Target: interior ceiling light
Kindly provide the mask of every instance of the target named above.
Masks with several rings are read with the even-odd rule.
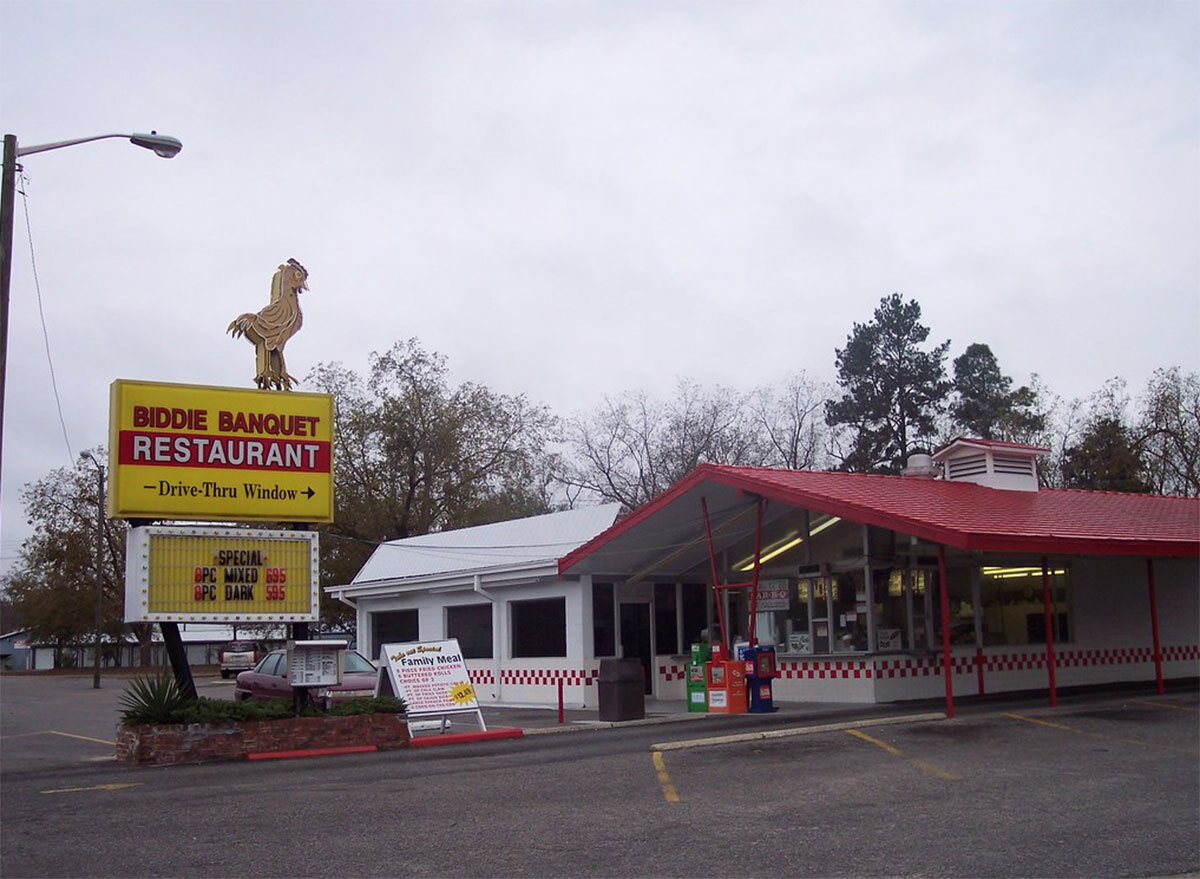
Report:
[[[1038,567],[991,567],[985,566],[981,570],[984,575],[997,579],[1014,579],[1041,576],[1043,570]],[[1053,569],[1046,572],[1051,575],[1060,576],[1068,572],[1064,569]]]
[[[801,543],[805,539],[801,536],[789,538],[784,538],[784,542],[777,545],[761,557],[759,564],[764,564],[777,556]],[[736,569],[741,572],[752,570],[754,566],[754,560],[752,555],[747,562],[746,560]]]
[[[804,536],[794,536],[794,531],[769,548],[767,552],[760,557],[759,564],[762,565],[803,542]],[[840,517],[830,517],[808,532],[810,537],[815,535],[841,521]],[[754,556],[752,555],[734,567],[736,571],[743,572],[752,570],[754,566]]]

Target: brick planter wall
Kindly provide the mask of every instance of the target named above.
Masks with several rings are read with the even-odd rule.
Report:
[[[372,746],[379,750],[399,748],[409,744],[408,724],[400,717],[392,714],[366,714],[349,716],[301,717],[279,720],[213,724],[187,724],[120,726],[117,740],[117,759],[139,765],[158,765],[244,758],[248,754],[363,746]]]

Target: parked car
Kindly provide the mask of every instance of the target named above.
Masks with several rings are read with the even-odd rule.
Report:
[[[251,670],[240,673],[237,677],[233,696],[234,700],[254,698],[265,699],[292,698],[293,692],[288,679],[287,658],[286,650],[281,649],[270,652]],[[337,702],[352,698],[373,696],[377,677],[377,668],[357,651],[347,650],[344,657],[343,680],[341,685],[326,688],[330,701]]]
[[[261,660],[264,655],[265,651],[261,644],[253,641],[232,641],[221,647],[219,653],[220,674],[222,678],[227,678],[238,672],[251,669]]]

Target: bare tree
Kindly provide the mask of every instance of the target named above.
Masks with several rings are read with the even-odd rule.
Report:
[[[763,438],[769,446],[768,465],[797,469],[818,469],[828,465],[830,432],[824,421],[825,403],[832,397],[832,387],[801,372],[789,376],[781,388],[763,386],[756,390],[751,401],[751,411]]]
[[[1195,373],[1183,374],[1178,367],[1156,370],[1149,380],[1141,404],[1140,419],[1135,430],[1148,481],[1155,492],[1190,497],[1200,496],[1200,376]]]
[[[710,389],[688,380],[678,382],[676,397],[668,403],[650,398],[644,391],[628,392],[616,397],[607,397],[593,413],[576,415],[566,422],[566,439],[570,450],[560,477],[566,488],[620,503],[629,510],[659,494],[703,462],[760,465],[772,458],[772,448],[747,395],[719,386]]]

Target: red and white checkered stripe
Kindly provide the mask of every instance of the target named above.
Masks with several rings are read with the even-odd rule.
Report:
[[[779,663],[779,677],[787,679],[855,679],[872,678],[876,672],[868,660],[855,661],[831,660],[813,660],[811,661],[787,661]]]
[[[560,679],[565,686],[591,686],[599,676],[598,669],[592,670],[570,669],[502,669],[501,685],[530,686],[557,686]]]
[[[686,666],[671,664],[673,665],[660,665],[658,669],[658,676],[667,682],[678,680],[682,681],[686,679]]]
[[[1166,647],[1162,649],[1163,657],[1163,661],[1180,661],[1193,660],[1200,661],[1200,644],[1195,645],[1187,645]]]
[[[942,658],[932,657],[840,661],[836,660],[808,660],[780,662],[780,677],[806,679],[843,678],[874,678],[887,679],[938,676],[942,674]],[[1108,666],[1153,662],[1152,648],[1129,648],[1068,650],[1055,650],[1055,667],[1075,667]],[[1043,651],[1023,653],[983,653],[982,661],[984,672],[1007,672],[1046,669],[1046,655]],[[1200,645],[1178,645],[1163,648],[1163,662],[1200,660]],[[952,672],[957,675],[977,674],[977,658],[970,655],[956,655],[951,658]]]

